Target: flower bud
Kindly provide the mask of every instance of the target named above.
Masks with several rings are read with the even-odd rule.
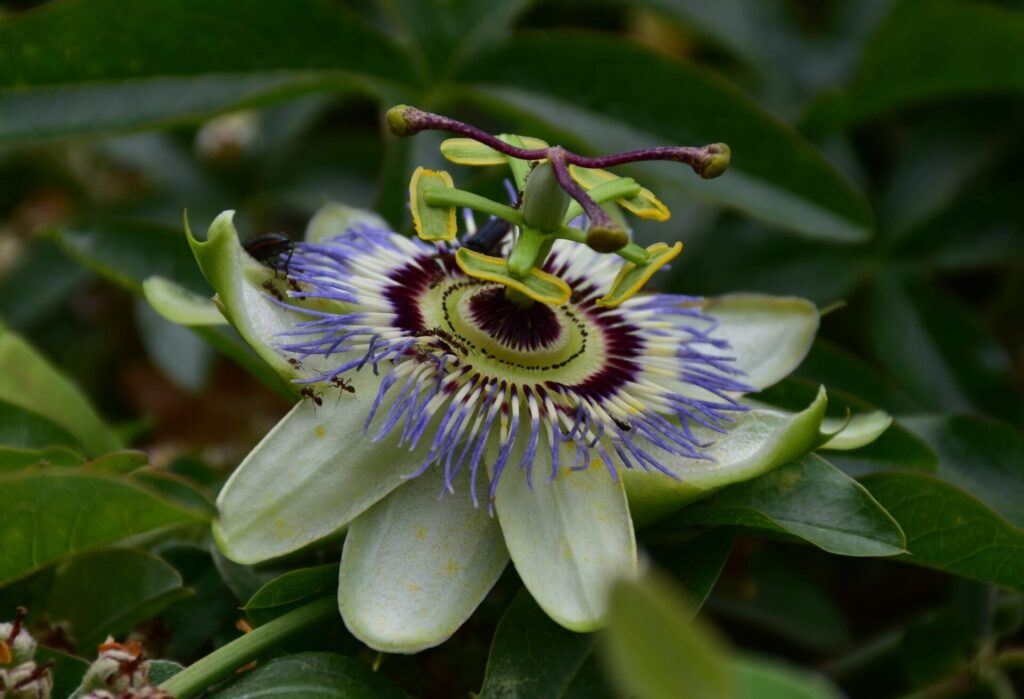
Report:
[[[415,108],[405,105],[396,105],[388,110],[385,117],[388,128],[392,134],[398,137],[402,137],[414,135],[420,130],[409,121],[408,116],[411,110],[415,111]]]
[[[716,143],[705,147],[703,156],[698,164],[694,164],[694,168],[702,178],[707,179],[716,178],[725,172],[729,165],[731,160],[731,149],[726,143]]]
[[[32,661],[23,663],[12,669],[0,670],[0,687],[3,691],[3,699],[50,699],[52,692],[53,682],[50,664],[38,665]]]
[[[554,231],[560,228],[570,203],[570,196],[558,182],[551,164],[545,161],[536,165],[530,173],[526,181],[523,196],[523,215],[525,223],[530,227],[545,233]]]

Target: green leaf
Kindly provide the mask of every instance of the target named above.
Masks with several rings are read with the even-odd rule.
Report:
[[[78,466],[85,462],[83,457],[75,451],[64,447],[56,446],[39,449],[31,449],[0,447],[0,473],[20,470],[29,466]]]
[[[649,577],[641,582],[622,582],[613,589],[610,605],[610,624],[606,633],[608,656],[613,671],[626,695],[643,697],[647,699],[725,699],[736,696],[736,688],[728,666],[729,661],[723,644],[712,632],[693,620],[693,611],[675,591],[660,579]]]
[[[1024,500],[1020,497],[1024,490],[1024,435],[1010,426],[986,420],[964,416],[937,416],[905,419],[904,424],[915,434],[935,449],[939,458],[935,475],[979,499],[987,506],[1016,527],[1024,528]]]
[[[904,633],[901,641],[900,658],[905,674],[913,687],[923,687],[952,676],[965,669],[971,658],[977,642],[976,636],[962,612],[952,608],[943,608],[925,614],[913,620]]]
[[[920,411],[920,404],[909,395],[891,378],[875,367],[848,351],[826,340],[818,338],[796,372],[798,376],[809,380],[809,386],[816,389],[820,385],[825,385],[831,390],[836,389],[861,399],[870,405],[898,414]]]
[[[322,0],[297,0],[283,4],[264,0],[248,4],[243,13],[232,0],[172,0],[125,10],[124,0],[101,0],[52,4],[0,23],[0,100],[0,142],[13,142],[159,125],[177,119],[198,117],[258,100],[278,99],[300,90],[359,86],[379,88],[412,78],[411,63],[392,42],[336,6]],[[187,37],[187,50],[183,50],[182,37]]]
[[[253,669],[240,675],[225,687],[210,694],[211,699],[252,699],[272,697],[291,699],[295,697],[322,697],[326,699],[407,699],[405,694],[391,684],[387,678],[352,658],[336,654],[308,652],[279,657],[258,665]]]
[[[572,697],[592,697],[597,692],[606,691],[603,680],[592,668],[596,658],[592,653],[597,636],[593,634],[578,634],[562,628],[543,612],[526,590],[522,590],[509,606],[498,625],[492,643],[480,699],[568,699]],[[689,594],[695,611],[704,601],[719,577],[732,544],[732,534],[720,529],[703,534],[673,548],[659,561],[675,573]]]
[[[820,457],[811,454],[753,480],[731,486],[710,498],[683,510],[672,520],[679,524],[710,524],[742,526],[792,534],[832,553],[851,556],[888,556],[905,552],[905,539],[896,522],[866,489]]]
[[[501,38],[518,15],[530,4],[532,0],[434,0],[426,2],[418,0],[397,0],[387,4],[396,23],[413,45],[413,53],[419,60],[421,70],[439,82],[455,67],[462,64],[484,46]]]
[[[160,659],[155,659],[150,661],[149,670],[149,680],[152,686],[158,686],[185,668],[178,663],[173,661]]]
[[[68,622],[78,650],[88,654],[108,635],[121,636],[133,628],[137,623],[155,616],[172,603],[189,595],[178,572],[162,560],[142,551],[127,549],[117,549],[78,556],[57,568],[46,606],[46,614],[53,622]]]
[[[593,651],[596,640],[595,634],[580,634],[568,631],[551,620],[537,605],[527,591],[523,588],[509,606],[498,625],[491,647],[480,699],[562,699]]]
[[[104,473],[112,475],[121,475],[129,473],[148,464],[149,462],[148,456],[145,452],[137,450],[118,450],[93,460],[84,465],[83,469],[95,473]]]
[[[91,274],[71,259],[52,242],[43,237],[34,237],[0,278],[0,315],[11,328],[23,330],[40,326],[75,293],[80,293],[90,282]]]
[[[52,422],[32,412],[6,402],[0,401],[0,444],[6,447],[14,447],[28,449],[59,445],[69,447],[78,447],[78,441],[66,431]]]
[[[843,693],[823,676],[791,667],[775,660],[750,656],[746,656],[734,661],[732,666],[739,686],[739,698],[744,699],[843,699]]]
[[[308,602],[313,598],[324,596],[335,596],[338,588],[338,564],[311,567],[290,571],[266,583],[246,602],[244,609],[248,617],[255,625],[260,626],[277,617]]]
[[[89,474],[56,471],[34,471],[0,476],[0,548],[5,554],[0,560],[0,585],[16,579],[70,556],[141,534],[177,525],[204,523],[204,518],[197,514],[166,503],[145,490],[120,480]]]
[[[899,523],[906,536],[907,561],[954,574],[1018,590],[1024,590],[1024,533],[967,493],[931,475],[903,473],[869,474],[861,482]]]
[[[0,329],[0,366],[9,368],[0,373],[0,400],[40,415],[68,432],[91,454],[100,454],[119,448],[120,440],[95,411],[84,394],[34,349],[16,334]]]
[[[592,150],[602,152],[655,145],[727,142],[735,155],[731,170],[718,180],[703,181],[687,168],[676,164],[647,165],[636,172],[656,173],[666,182],[743,211],[773,225],[810,237],[849,242],[864,240],[871,234],[872,215],[864,199],[810,144],[757,107],[731,85],[712,74],[622,40],[577,34],[546,33],[513,40],[471,63],[460,77],[479,94],[525,111],[562,128],[571,123],[570,131]],[[572,85],[570,106],[566,85]]]
[[[1024,73],[1019,69],[1024,57],[1024,17],[1017,11],[985,3],[965,3],[952,0],[933,0],[926,2],[904,1],[897,3],[887,18],[866,41],[861,64],[853,80],[841,94],[818,103],[804,119],[811,127],[834,129],[872,119],[887,112],[923,102],[983,95],[1024,93]]]
[[[193,259],[186,239],[181,230],[147,222],[118,220],[106,220],[68,225],[54,231],[55,239],[68,254],[104,278],[136,294],[141,293],[143,281],[152,276],[167,277],[195,293],[210,295],[210,289]]]
[[[873,297],[871,313],[870,338],[877,357],[926,408],[933,410],[962,411],[975,409],[1012,419],[1024,415],[1019,397],[1012,391],[1013,379],[1012,365],[1008,354],[988,334],[972,310],[930,281],[902,279],[892,273],[879,275]]]

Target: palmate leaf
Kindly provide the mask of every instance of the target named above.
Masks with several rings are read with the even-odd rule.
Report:
[[[548,33],[515,39],[469,63],[459,77],[489,104],[507,104],[568,131],[594,150],[603,152],[654,145],[728,142],[735,157],[728,173],[715,181],[703,181],[686,168],[675,164],[649,164],[643,170],[779,227],[806,236],[846,242],[858,242],[869,237],[873,219],[865,200],[806,141],[752,104],[733,87],[712,74],[618,39]]]
[[[388,39],[334,4],[322,0],[298,0],[286,3],[263,0],[247,3],[244,10],[230,0],[178,0],[140,5],[119,0],[56,3],[0,23],[0,142],[15,142],[160,125],[176,119],[193,118],[242,104],[275,99],[309,89],[394,86],[406,82],[415,74],[405,54]]]

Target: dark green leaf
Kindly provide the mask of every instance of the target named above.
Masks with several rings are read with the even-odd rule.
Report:
[[[1020,70],[1024,55],[1024,17],[1018,12],[989,3],[966,3],[953,0],[931,0],[927,2],[905,0],[896,4],[889,16],[867,40],[861,65],[849,87],[840,95],[817,105],[807,119],[813,126],[835,128],[871,119],[886,112],[926,101],[998,93],[1021,95],[1024,91],[1024,71]]]
[[[513,20],[524,10],[531,0],[396,0],[393,4],[393,15],[396,22],[410,38],[414,46],[414,50],[435,81],[440,81],[453,68],[462,64],[484,45],[495,41],[505,34]]]
[[[285,3],[262,0],[248,3],[243,13],[232,0],[174,0],[146,5],[126,4],[125,0],[56,3],[0,23],[0,142],[30,140],[148,126],[183,118],[192,118],[255,100],[282,96],[300,90],[353,84],[381,86],[408,81],[413,72],[407,58],[391,42],[337,6],[322,0],[296,0]]]
[[[695,145],[724,141],[732,147],[733,161],[728,173],[715,181],[703,181],[684,166],[673,164],[650,165],[641,170],[760,218],[782,228],[812,237],[851,242],[867,239],[873,224],[866,202],[807,142],[755,106],[737,90],[713,75],[624,41],[582,35],[548,34],[518,39],[472,63],[461,77],[481,93],[541,117],[553,124],[571,124],[572,132],[597,152],[659,144]]]
[[[5,553],[0,559],[0,584],[16,579],[64,558],[144,533],[176,525],[203,523],[203,517],[162,501],[147,491],[122,481],[96,475],[55,471],[35,471],[0,476],[0,549]]]
[[[976,640],[969,623],[958,610],[946,608],[925,614],[912,622],[903,635],[900,655],[904,671],[913,687],[922,687],[937,682],[955,674],[967,665]]]
[[[674,546],[665,555],[657,556],[658,562],[669,571],[673,573],[675,578],[685,589],[695,610],[699,610],[713,589],[721,574],[733,545],[734,533],[725,528],[716,528],[698,535],[682,544]]]
[[[1024,491],[1024,435],[1010,426],[985,420],[963,416],[938,416],[934,417],[908,418],[905,422],[906,426],[937,451],[939,459],[936,475],[979,499],[1013,525],[1024,529],[1024,500],[1021,496]]]
[[[169,321],[155,311],[144,298],[136,297],[133,304],[135,318],[141,339],[153,363],[177,386],[189,392],[198,392],[205,386],[214,362],[215,354],[210,345],[191,329]]]
[[[195,263],[182,228],[171,228],[154,223],[123,221],[99,221],[66,226],[55,231],[56,240],[67,253],[106,279],[140,295],[143,282],[150,276],[166,277],[194,292],[209,296],[213,294]]]
[[[14,329],[23,330],[36,327],[43,322],[71,296],[87,285],[92,275],[79,266],[50,241],[42,238],[34,238],[27,249],[18,258],[11,269],[6,270],[0,279],[0,317]]]
[[[895,474],[875,474],[864,477],[862,483],[899,523],[906,535],[909,561],[955,574],[1024,591],[1024,532],[1014,527],[969,494],[933,476],[920,474],[899,473]]]
[[[671,520],[675,523],[691,525],[712,524],[750,527],[791,534],[802,538],[831,553],[854,556],[893,556],[904,551],[904,538],[897,523],[864,488],[819,456],[812,454],[750,481],[731,486],[703,501],[684,509]]]
[[[103,422],[81,391],[26,342],[15,334],[0,328],[0,365],[7,370],[0,371],[0,399],[42,416],[69,432],[91,454],[101,454],[119,448],[119,439]]]
[[[249,618],[255,625],[260,626],[285,613],[299,607],[317,597],[336,595],[338,584],[338,565],[332,564],[323,566],[293,570],[270,581],[258,590],[246,603],[244,609]]]
[[[934,471],[938,463],[938,456],[928,445],[907,429],[900,421],[891,425],[879,438],[867,445],[851,451],[829,451],[828,459],[849,475],[856,477],[879,470],[913,470]]]
[[[842,649],[850,640],[850,629],[842,613],[819,586],[808,576],[790,567],[775,554],[770,555],[760,554],[752,557],[745,568],[746,575],[738,579],[729,578],[718,587],[707,603],[709,608],[714,612],[766,630],[778,637],[789,640],[812,652],[827,653]]]
[[[48,617],[55,622],[67,622],[81,652],[90,653],[108,635],[119,637],[130,630],[139,622],[154,616],[177,600],[190,594],[182,585],[182,578],[174,568],[155,556],[137,550],[118,549],[79,556],[58,567],[46,606]]]
[[[810,381],[815,391],[819,385],[825,385],[829,390],[831,399],[836,398],[834,388],[861,399],[871,406],[897,414],[920,412],[920,405],[894,380],[879,369],[848,351],[824,339],[817,339],[795,374]]]
[[[168,502],[179,505],[189,510],[213,516],[216,511],[215,507],[208,496],[186,478],[167,471],[152,469],[140,469],[133,472],[130,477],[130,481],[142,485],[152,492],[159,495]]]
[[[975,409],[1013,419],[1021,414],[1021,402],[1009,387],[1013,385],[1011,362],[1007,354],[988,334],[972,311],[933,283],[925,280],[905,280],[892,273],[879,275],[874,293],[871,314],[871,339],[876,356],[925,407],[931,410],[964,411]]]
[[[350,657],[328,653],[300,653],[270,660],[239,676],[226,687],[214,692],[210,696],[216,699],[252,699],[270,697],[285,699],[314,696],[329,699],[405,699],[406,695],[389,682],[382,674],[372,672],[367,666]]]
[[[152,685],[156,686],[162,683],[182,670],[183,666],[176,662],[167,660],[157,659],[150,661],[149,672],[149,680]]]

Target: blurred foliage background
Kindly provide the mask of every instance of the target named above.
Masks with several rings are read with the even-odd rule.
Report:
[[[262,584],[284,570],[333,562],[333,548],[260,571],[233,565],[216,555],[202,525],[150,539],[144,547],[91,550],[210,511],[210,494],[289,405],[235,336],[218,328],[192,332],[161,319],[141,297],[143,279],[159,273],[207,296],[210,292],[184,244],[182,210],[200,231],[222,209],[234,208],[243,237],[278,230],[299,237],[310,215],[327,200],[376,209],[399,231],[408,231],[407,182],[415,165],[441,166],[437,135],[397,141],[382,129],[382,111],[398,102],[456,116],[491,131],[530,134],[590,154],[661,144],[730,143],[734,161],[727,175],[708,183],[666,163],[622,168],[665,199],[674,217],[656,229],[637,225],[638,241],[683,240],[685,252],[658,284],[667,291],[704,295],[746,290],[801,295],[828,309],[816,347],[796,375],[762,397],[780,405],[804,404],[820,382],[829,387],[834,415],[875,406],[902,418],[877,444],[833,460],[886,506],[906,532],[913,562],[828,555],[777,526],[717,527],[694,539],[699,513],[639,532],[647,551],[697,600],[734,646],[830,678],[794,696],[1015,696],[1024,588],[1024,400],[1024,2],[939,0],[537,0],[258,0],[60,0],[50,3],[0,2],[0,318],[6,328],[0,394],[1,533],[25,497],[59,511],[58,486],[19,469],[27,463],[76,464],[126,444],[146,453],[119,452],[92,471],[133,475],[130,487],[159,495],[149,524],[19,563],[13,553],[0,566],[0,618],[28,603],[34,628],[70,663],[109,632],[139,631],[153,654],[188,664],[235,635],[239,609]],[[535,610],[510,571],[474,618],[445,647],[410,658],[387,657],[382,675],[413,696],[534,696],[605,696],[592,639],[571,638]],[[60,376],[81,388],[103,419],[109,442],[86,446]],[[347,652],[366,665],[374,656],[345,635],[340,623],[285,650]],[[500,193],[498,173],[449,167],[460,186]],[[501,672],[537,683],[509,694]],[[547,662],[530,665],[532,643]],[[97,492],[103,502],[139,501]],[[184,508],[158,516],[160,502]]]

